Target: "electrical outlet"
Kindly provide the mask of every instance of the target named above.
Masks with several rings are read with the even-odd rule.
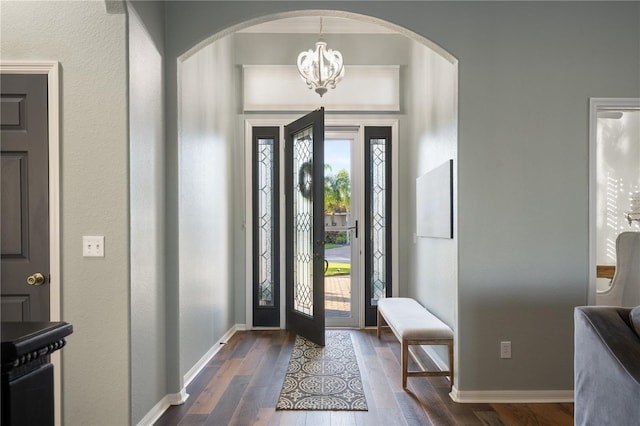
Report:
[[[83,257],[104,257],[104,236],[83,236]]]
[[[511,357],[511,341],[501,341],[500,344],[500,357],[504,359],[510,359]]]

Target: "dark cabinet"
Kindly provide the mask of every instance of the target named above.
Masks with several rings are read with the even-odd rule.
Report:
[[[12,426],[27,425],[54,425],[54,393],[53,366],[50,362],[50,354],[62,348],[66,343],[65,337],[73,332],[72,325],[65,322],[1,322],[1,383],[2,425]]]

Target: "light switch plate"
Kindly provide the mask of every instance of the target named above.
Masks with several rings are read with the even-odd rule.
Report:
[[[504,359],[509,359],[512,357],[511,354],[511,341],[501,341],[500,344],[500,357]]]
[[[104,236],[83,236],[83,257],[104,257]]]

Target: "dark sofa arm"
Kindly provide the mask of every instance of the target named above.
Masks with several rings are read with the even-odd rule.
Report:
[[[636,424],[640,418],[640,337],[633,331],[629,318],[630,308],[596,306],[576,308],[574,312],[575,328],[574,380],[575,388],[575,425],[615,425],[620,426]]]

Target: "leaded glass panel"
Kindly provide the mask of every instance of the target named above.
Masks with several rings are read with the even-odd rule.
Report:
[[[293,299],[293,310],[313,317],[313,208],[312,195],[313,189],[312,185],[313,167],[313,128],[309,127],[295,134],[293,138],[293,180],[294,184],[292,202],[293,200]]]
[[[257,231],[258,245],[258,306],[274,306],[275,269],[274,260],[274,243],[276,236],[274,232],[274,189],[274,175],[275,171],[273,165],[275,152],[273,139],[265,139],[259,138],[257,145],[257,205],[258,227]]]
[[[372,260],[371,277],[371,304],[376,306],[378,300],[386,295],[386,263],[387,249],[386,244],[387,240],[386,235],[388,231],[386,228],[386,204],[387,190],[386,185],[387,181],[386,176],[386,157],[387,143],[386,139],[370,139],[370,145],[371,179],[371,199],[370,218],[371,228],[370,232],[371,242],[371,251],[370,255]]]

